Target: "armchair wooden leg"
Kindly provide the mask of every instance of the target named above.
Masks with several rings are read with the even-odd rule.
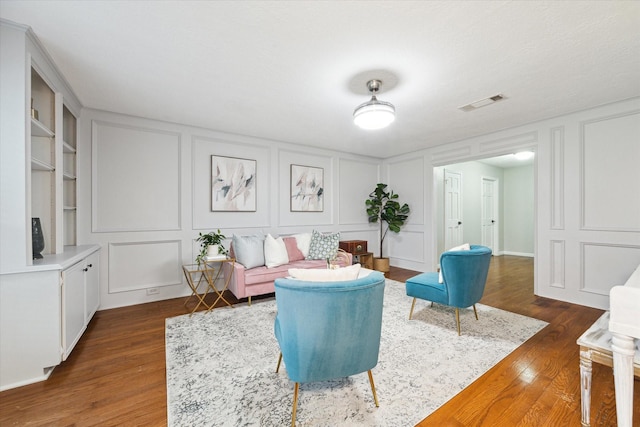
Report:
[[[459,310],[456,306],[455,311],[456,323],[457,327],[457,331],[459,336],[461,335],[460,326]]]
[[[282,354],[280,351],[280,353],[277,365],[276,372],[277,374],[279,371],[280,366],[281,364],[282,358]]]
[[[294,392],[293,403],[292,416],[291,427],[295,427],[296,416],[299,387],[299,383],[297,382],[295,383]]]
[[[252,297],[250,295],[248,298],[248,306],[251,306],[252,301]]]
[[[372,370],[368,370],[368,374],[371,387],[374,399],[375,405],[377,407],[379,407],[379,403],[377,397],[376,391],[373,378],[371,371]]]
[[[478,319],[479,321],[477,311],[476,309],[476,305],[475,304],[473,305],[474,313],[477,321]]]
[[[409,316],[409,320],[411,320],[414,309],[415,304],[416,300],[416,298],[414,297],[411,308]]]

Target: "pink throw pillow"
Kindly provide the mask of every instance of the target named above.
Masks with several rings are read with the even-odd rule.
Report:
[[[297,242],[295,237],[283,237],[288,256],[290,262],[293,261],[304,260],[305,258],[303,253],[299,250],[297,246]]]

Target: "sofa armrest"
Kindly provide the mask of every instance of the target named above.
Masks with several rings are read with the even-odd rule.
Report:
[[[245,279],[245,273],[246,269],[244,265],[237,262],[233,263],[228,263],[230,262],[223,263],[223,272],[225,281],[229,280],[228,281],[228,289],[238,298],[242,298],[246,297],[245,288],[246,288]]]

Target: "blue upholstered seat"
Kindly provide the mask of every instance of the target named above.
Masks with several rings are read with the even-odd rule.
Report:
[[[292,425],[295,425],[295,416],[299,383],[322,381],[349,376],[368,371],[375,404],[378,405],[371,369],[377,365],[379,352],[385,279],[381,272],[372,272],[365,277],[351,281],[333,282],[313,282],[283,278],[275,280],[276,303],[278,311],[275,322],[274,329],[281,351],[277,372],[280,366],[280,361],[284,360],[287,373],[290,379],[295,382],[292,418]]]
[[[459,308],[473,307],[477,320],[477,313],[475,305],[482,297],[485,286],[492,252],[489,248],[477,245],[471,245],[471,249],[467,251],[451,251],[443,252],[440,258],[440,264],[443,279],[443,283],[439,283],[439,273],[431,272],[423,273],[411,278],[406,281],[406,292],[408,296],[414,297],[409,317],[411,319],[415,304],[417,298],[455,307],[457,329],[460,336]]]

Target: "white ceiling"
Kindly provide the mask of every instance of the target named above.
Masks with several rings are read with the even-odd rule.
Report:
[[[181,123],[223,131],[380,157],[401,154],[640,95],[640,2],[632,1],[400,1],[28,1],[0,0],[0,17],[32,27],[86,107]],[[395,104],[398,118],[388,129],[364,132],[352,124],[352,109],[368,99],[365,82],[372,77],[384,80],[379,99]],[[500,93],[509,99],[471,112],[460,112],[459,106]]]

